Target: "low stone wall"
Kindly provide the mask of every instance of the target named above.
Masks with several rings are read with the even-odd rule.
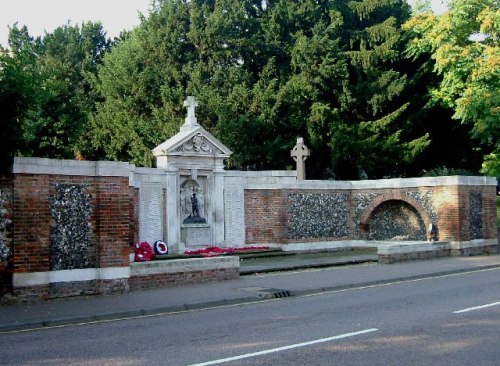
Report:
[[[378,249],[378,262],[381,264],[387,264],[399,262],[437,258],[443,257],[458,256],[486,255],[499,253],[499,243],[495,238],[490,240],[475,240],[467,243],[455,242],[418,242],[400,243],[378,242],[372,242]]]
[[[146,262],[137,262],[131,263],[131,275],[129,279],[130,290],[136,290],[161,287],[165,287],[191,283],[197,283],[218,280],[225,280],[239,277],[239,257],[235,256],[223,256],[225,257],[203,258],[197,258],[170,260],[161,260]]]
[[[382,243],[377,243],[378,251],[378,262],[381,264],[388,264],[407,261],[421,260],[444,257],[449,257],[451,254],[450,244],[446,242],[427,242],[403,243],[393,244],[381,242]]]

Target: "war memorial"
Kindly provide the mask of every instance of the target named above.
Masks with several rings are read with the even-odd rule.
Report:
[[[347,250],[354,247],[377,247],[379,263],[450,256],[498,253],[498,236],[496,224],[496,178],[459,176],[351,181],[328,181],[306,180],[305,166],[309,150],[300,137],[290,155],[297,164],[297,171],[237,171],[224,169],[224,161],[233,153],[199,124],[196,117],[197,101],[189,96],[184,103],[188,114],[178,133],[155,148],[153,153],[157,160],[157,168],[141,168],[125,162],[58,160],[39,158],[16,158],[10,175],[0,177],[0,298],[6,294],[20,301],[89,294],[123,293],[144,288],[232,278],[239,276],[239,258],[229,255],[205,258],[179,258],[168,260],[134,261],[134,247],[139,243],[164,242],[169,254],[181,254],[197,248],[274,248],[287,251]]]

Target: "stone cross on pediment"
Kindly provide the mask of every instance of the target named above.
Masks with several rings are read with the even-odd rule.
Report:
[[[191,130],[199,126],[198,122],[197,124],[197,119],[195,115],[195,108],[198,107],[198,103],[194,96],[188,96],[186,100],[183,102],[183,106],[187,108],[187,117],[185,118],[185,122],[181,128],[181,131],[190,130]]]
[[[297,180],[306,180],[305,161],[310,154],[310,150],[308,148],[304,143],[303,138],[297,138],[297,143],[291,151],[291,156],[294,160],[296,162]]]

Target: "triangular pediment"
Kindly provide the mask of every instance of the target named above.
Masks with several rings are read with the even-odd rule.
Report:
[[[181,131],[152,150],[154,156],[173,156],[177,155],[196,156],[214,156],[224,158],[228,158],[233,152],[202,127],[198,125],[197,127],[187,131]]]

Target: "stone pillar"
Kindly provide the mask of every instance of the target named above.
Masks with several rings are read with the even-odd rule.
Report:
[[[179,197],[180,188],[179,183],[179,172],[177,168],[168,168],[166,171],[166,195],[167,193],[166,202],[167,200],[166,209],[167,232],[166,235],[167,243],[172,245],[177,253],[185,249],[181,248],[180,237],[180,220]]]
[[[217,169],[214,171],[213,182],[212,206],[213,208],[213,238],[215,246],[225,246],[224,243],[225,230],[224,223],[224,171],[221,169]]]

